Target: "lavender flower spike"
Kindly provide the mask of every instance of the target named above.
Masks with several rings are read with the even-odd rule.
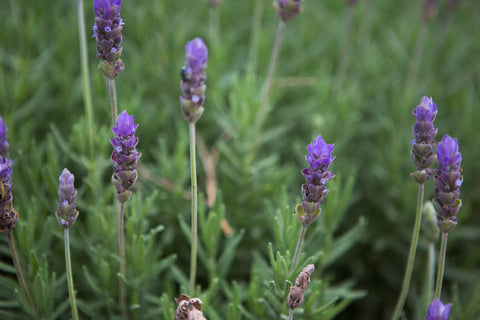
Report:
[[[18,214],[13,207],[12,184],[11,173],[12,175],[12,161],[8,157],[8,151],[9,145],[7,141],[7,129],[2,118],[0,116],[0,233],[11,232],[14,228],[18,219]]]
[[[440,299],[434,299],[432,303],[430,305],[427,311],[427,316],[426,314],[425,320],[448,320],[449,315],[452,305],[451,303],[444,305],[441,301]]]
[[[415,181],[421,184],[425,183],[429,179],[433,172],[433,170],[429,168],[436,161],[435,148],[436,144],[434,140],[438,130],[434,128],[433,123],[437,113],[437,107],[431,98],[424,96],[421,101],[421,103],[412,111],[417,120],[413,127],[413,132],[416,138],[411,141],[412,145],[412,150],[411,154],[413,162],[417,166],[416,171],[411,174]]]
[[[120,58],[123,49],[120,45],[122,38],[121,34],[124,23],[119,14],[121,6],[121,0],[94,0],[94,5],[95,23],[93,27],[93,35],[96,39],[97,45],[97,56],[101,61],[98,67],[99,69],[107,78],[112,79],[122,72],[124,70],[124,66],[123,62]]]
[[[301,205],[297,205],[296,210],[297,216],[304,226],[310,224],[320,215],[320,205],[328,193],[328,190],[325,185],[329,180],[336,176],[328,170],[329,164],[336,158],[331,156],[335,144],[326,144],[321,135],[320,135],[307,147],[309,154],[305,157],[310,167],[302,170],[302,174],[305,178],[307,183],[302,185],[302,201]]]
[[[185,47],[186,51],[185,65],[181,70],[181,87],[184,95],[180,97],[182,112],[185,120],[191,123],[195,123],[201,116],[204,110],[203,106],[205,99],[205,93],[206,87],[205,83],[206,79],[205,71],[208,54],[208,50],[205,44],[201,38],[195,38],[195,39],[187,43]]]
[[[58,210],[55,214],[60,225],[65,229],[69,229],[75,222],[77,218],[79,213],[76,209],[76,199],[77,191],[74,186],[74,176],[68,169],[64,168],[59,178],[59,184],[58,194],[59,198],[58,205]]]
[[[437,149],[437,155],[438,165],[434,177],[436,198],[432,199],[437,215],[437,223],[441,231],[446,233],[452,230],[457,223],[456,215],[461,207],[462,202],[459,198],[460,190],[463,180],[461,164],[462,156],[458,150],[458,146],[457,139],[452,138],[446,134],[439,143]]]
[[[303,0],[277,0],[275,1],[274,2],[274,7],[282,21],[285,22],[289,21],[299,13],[301,12],[301,8],[300,5]]]
[[[112,176],[112,181],[117,191],[117,198],[122,204],[129,199],[132,189],[137,179],[138,175],[136,168],[137,162],[141,155],[136,149],[138,142],[138,138],[134,136],[139,124],[134,124],[133,114],[130,117],[124,109],[119,115],[116,122],[116,127],[111,127],[115,137],[110,141],[114,149],[111,156],[114,172]]]

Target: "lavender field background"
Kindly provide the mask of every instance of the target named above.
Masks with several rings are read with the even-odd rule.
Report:
[[[294,319],[389,319],[401,286],[415,213],[417,186],[409,174],[416,169],[410,156],[415,118],[411,112],[424,96],[432,97],[438,107],[438,139],[446,134],[458,138],[464,178],[460,196],[463,202],[456,227],[449,235],[442,301],[453,303],[451,319],[480,319],[480,155],[479,110],[480,76],[480,2],[476,1],[323,1],[305,0],[302,12],[286,24],[277,62],[270,101],[263,121],[257,126],[262,91],[279,20],[270,0],[223,1],[216,7],[204,0],[122,1],[124,71],[116,78],[119,109],[134,115],[141,154],[139,174],[132,197],[126,205],[127,284],[130,319],[173,319],[176,297],[187,288],[190,259],[190,183],[188,126],[180,111],[180,69],[184,63],[186,42],[201,36],[208,48],[205,112],[197,124],[197,156],[199,191],[199,245],[197,283],[206,319],[287,319],[287,281],[296,281],[288,266],[301,228],[293,210],[301,200],[302,169],[306,167],[306,146],[321,134],[326,141],[335,145],[331,170],[337,176],[328,183],[329,192],[319,218],[307,231],[300,264],[314,263],[316,268],[303,305]],[[76,0],[0,1],[0,115],[7,126],[13,169],[13,203],[20,216],[14,235],[38,311],[37,319],[70,319],[64,260],[62,230],[56,221],[58,178],[64,167],[76,175],[78,222],[70,229],[73,274],[81,319],[120,319],[114,189],[112,185],[110,100],[106,80],[97,69],[98,61],[91,29],[94,22],[93,1],[84,3],[93,109],[93,145],[88,139],[82,91]],[[5,237],[0,235],[0,319],[32,319],[18,286]],[[427,241],[422,231],[412,281],[405,309],[405,319],[424,319],[427,303],[422,300],[427,266]],[[425,201],[434,197],[434,183],[425,183]]]

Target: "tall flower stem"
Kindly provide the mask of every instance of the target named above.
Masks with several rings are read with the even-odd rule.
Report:
[[[89,74],[88,69],[88,60],[85,27],[84,11],[83,6],[83,0],[77,0],[77,4],[78,26],[80,47],[81,61],[82,82],[82,86],[84,105],[85,112],[87,125],[87,137],[89,146],[90,156],[90,160],[93,161],[94,155],[94,144],[93,139],[94,135],[93,130],[93,117],[92,98],[91,91]]]
[[[24,295],[34,314],[36,313],[35,310],[33,302],[24,277],[23,274],[21,264],[17,252],[14,239],[12,234],[11,232],[7,232],[6,234],[14,266],[16,271],[17,277],[18,280]]]
[[[264,84],[261,103],[258,111],[257,124],[257,132],[261,126],[268,111],[269,99],[271,91],[274,72],[281,42],[282,42],[285,25],[285,21],[280,21],[278,27],[276,36],[274,44],[272,51],[268,69],[267,77]]]
[[[64,231],[65,253],[65,258],[67,277],[69,295],[72,312],[72,317],[74,320],[78,320],[79,318],[76,302],[73,280],[73,279],[71,263],[70,246],[69,235],[69,229],[65,229]]]
[[[407,296],[411,279],[415,258],[418,242],[421,223],[422,213],[423,208],[424,188],[424,184],[419,184],[418,196],[417,203],[417,209],[414,228],[411,241],[408,259],[403,281],[402,289],[399,297],[397,303],[395,310],[391,319],[395,320],[399,319],[401,313]]]
[[[197,240],[198,236],[197,229],[197,188],[196,157],[195,130],[195,123],[189,123],[190,147],[190,158],[191,180],[191,247],[191,258],[190,277],[190,281],[189,288],[190,296],[195,296],[195,283],[197,263]]]
[[[295,251],[294,256],[292,260],[292,264],[290,272],[293,272],[298,262],[298,261],[300,254],[302,244],[305,237],[306,232],[308,225],[304,224],[302,224],[302,227],[301,232],[298,239]],[[292,314],[293,316],[293,311]]]
[[[112,125],[114,127],[117,120],[117,108],[118,110],[117,103],[117,98],[116,91],[115,80],[113,79],[109,79],[109,89],[111,104]]]
[[[439,259],[438,266],[436,282],[434,298],[436,299],[440,299],[443,279],[445,266],[446,256],[446,250],[447,246],[448,234],[447,232],[442,232],[441,246],[439,255]]]
[[[118,226],[118,240],[120,263],[120,274],[126,279],[126,268],[125,249],[125,245],[124,222],[124,204],[125,203],[121,202],[119,207]],[[128,317],[127,311],[127,296],[125,284],[123,279],[119,279],[119,294],[120,304],[122,315],[125,319]]]

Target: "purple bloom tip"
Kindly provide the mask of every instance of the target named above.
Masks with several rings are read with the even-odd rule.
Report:
[[[120,9],[121,5],[121,0],[94,0],[94,12],[96,16],[98,16],[105,12],[114,5],[118,6]]]
[[[425,320],[448,320],[449,315],[452,305],[451,303],[444,305],[441,301],[440,299],[434,299],[430,306],[429,306]]]
[[[207,61],[208,54],[208,50],[203,40],[197,37],[193,40],[189,42],[185,45],[186,53],[186,60],[185,64],[187,68],[190,67],[194,73],[197,69],[204,69]]]
[[[437,157],[439,168],[442,168],[444,170],[448,170],[448,167],[459,168],[461,164],[462,157],[458,149],[458,144],[457,139],[451,138],[447,133],[438,144],[437,151]]]
[[[319,135],[307,148],[310,154],[305,157],[309,165],[312,170],[318,169],[327,170],[329,164],[336,158],[331,156],[334,148],[334,144],[326,144],[321,135]]]
[[[434,100],[430,97],[424,96],[421,101],[421,102],[413,112],[414,116],[416,117],[418,121],[433,122],[436,116],[437,112],[437,105],[432,101]]]
[[[135,133],[136,129],[138,128],[138,124],[135,125],[134,122],[133,115],[128,115],[126,111],[124,109],[118,116],[116,123],[116,127],[112,127],[112,130],[115,135],[120,136],[129,136]]]
[[[8,153],[9,145],[7,141],[7,131],[8,131],[4,122],[2,118],[0,116],[0,158],[6,158],[8,157]]]

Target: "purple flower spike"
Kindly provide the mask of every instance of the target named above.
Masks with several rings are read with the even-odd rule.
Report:
[[[76,199],[77,191],[74,186],[74,176],[68,169],[64,168],[59,178],[59,185],[58,194],[59,198],[58,205],[58,211],[55,213],[58,221],[62,228],[68,229],[74,224],[77,219],[79,213],[76,209]]]
[[[195,123],[201,116],[204,110],[203,106],[205,99],[205,93],[206,87],[205,83],[206,79],[205,71],[208,54],[208,50],[205,44],[201,38],[196,38],[185,45],[186,53],[185,65],[181,70],[181,87],[184,95],[180,97],[182,112],[185,120],[191,123]]]
[[[93,35],[96,39],[97,45],[97,56],[101,61],[98,67],[107,78],[112,79],[124,70],[124,66],[123,62],[120,58],[123,49],[120,45],[122,38],[121,34],[124,23],[119,14],[121,6],[121,0],[94,0],[95,23],[93,27]]]
[[[9,145],[7,141],[7,131],[8,131],[4,122],[2,118],[0,116],[0,158],[4,158],[4,159],[8,157],[8,153]]]
[[[429,306],[425,320],[448,320],[450,311],[452,305],[451,303],[444,305],[441,301],[440,299],[434,299],[430,306]]]
[[[111,157],[113,165],[114,173],[112,176],[112,181],[117,191],[117,199],[122,203],[128,200],[131,194],[131,190],[136,182],[138,175],[136,168],[136,164],[141,155],[136,149],[138,142],[138,138],[134,136],[139,124],[134,125],[133,115],[129,116],[125,110],[118,115],[116,126],[111,128],[115,136],[110,142],[114,148]]]
[[[437,223],[441,231],[446,233],[452,230],[457,223],[456,215],[461,207],[462,202],[459,198],[460,194],[460,187],[463,181],[461,163],[462,157],[458,149],[457,139],[453,139],[449,135],[445,135],[439,143],[437,149],[437,155],[438,165],[434,177],[436,198],[432,199],[437,215]]]
[[[429,179],[433,172],[433,170],[429,168],[436,161],[435,148],[436,144],[434,140],[438,130],[434,128],[433,123],[436,117],[437,111],[437,107],[431,98],[424,96],[422,99],[420,104],[413,110],[413,114],[416,118],[416,121],[413,127],[413,131],[415,138],[411,141],[412,145],[412,151],[411,153],[412,159],[417,168],[415,172],[411,174],[415,181],[421,184],[425,183]]]
[[[0,233],[11,232],[14,228],[18,219],[18,214],[13,207],[12,184],[11,173],[12,175],[12,160],[8,158],[8,151],[9,145],[7,141],[7,129],[1,117],[0,118]]]
[[[299,13],[301,12],[301,6],[300,8],[301,2],[304,0],[276,0],[274,3],[274,7],[282,21],[286,22],[290,20],[294,17]]]
[[[320,215],[320,206],[324,199],[328,195],[328,190],[325,185],[331,179],[336,176],[328,170],[330,163],[336,158],[331,156],[335,144],[326,144],[322,137],[320,135],[307,147],[309,154],[305,157],[310,167],[302,170],[302,174],[305,178],[307,183],[302,185],[302,201],[301,205],[297,205],[296,210],[297,216],[301,222],[305,225],[312,223]]]

